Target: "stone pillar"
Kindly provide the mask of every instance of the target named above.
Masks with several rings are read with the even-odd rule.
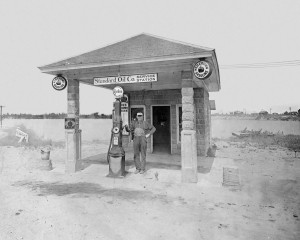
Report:
[[[196,109],[196,115],[197,147],[197,152],[199,156],[206,156],[208,148],[209,148],[210,144],[210,134],[211,130],[210,115],[209,94],[204,88],[197,88],[194,92],[194,101]]]
[[[73,173],[81,169],[81,131],[79,128],[79,83],[77,80],[69,79],[67,89],[68,100],[67,115],[68,118],[75,118],[75,129],[69,129],[65,130],[66,138],[66,151],[67,155],[65,165],[65,173]]]
[[[182,72],[182,121],[181,144],[181,156],[182,178],[182,182],[191,183],[195,183],[198,181],[197,174],[197,143],[195,125],[195,113],[194,100],[193,96],[194,94],[192,76],[192,72]]]

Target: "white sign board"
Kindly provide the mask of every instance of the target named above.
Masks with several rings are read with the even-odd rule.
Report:
[[[25,139],[27,143],[28,141],[28,134],[24,132],[17,128],[16,131],[16,136],[21,138],[19,140],[18,143],[19,141],[19,143],[23,141]]]
[[[121,105],[121,116],[123,124],[123,126],[127,125],[127,126],[129,125],[128,120],[128,102],[122,102]],[[123,130],[122,134],[125,135],[129,135],[129,134],[125,129],[124,127]],[[128,99],[128,96],[127,97]]]
[[[140,75],[121,76],[115,77],[98,77],[94,78],[94,85],[99,85],[116,84],[135,83],[141,83],[152,82],[157,81],[157,74],[142,74]]]

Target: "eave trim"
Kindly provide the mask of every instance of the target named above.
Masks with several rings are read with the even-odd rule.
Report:
[[[143,59],[135,60],[117,61],[101,63],[87,64],[79,64],[66,66],[50,67],[37,67],[44,73],[48,73],[56,71],[63,71],[77,69],[92,68],[103,67],[121,65],[137,64],[164,61],[170,61],[188,59],[208,57],[212,57],[213,53],[213,50],[212,53],[208,52],[202,53],[200,54],[184,55],[173,57],[167,57],[160,58],[162,57]]]

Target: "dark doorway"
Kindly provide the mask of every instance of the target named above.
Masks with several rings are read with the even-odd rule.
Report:
[[[153,125],[156,129],[156,131],[153,135],[153,152],[156,153],[171,153],[171,147],[170,126],[170,107],[168,106],[153,106],[152,108],[152,112],[153,116],[152,117],[153,121]]]

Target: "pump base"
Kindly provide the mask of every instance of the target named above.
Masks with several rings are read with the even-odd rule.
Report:
[[[127,173],[124,175],[119,175],[111,174],[107,174],[106,177],[111,178],[115,178],[122,179],[126,177]]]
[[[114,157],[109,156],[109,175],[108,173],[107,177],[118,178],[122,178],[126,176],[125,165],[125,156],[119,157],[114,158]]]

